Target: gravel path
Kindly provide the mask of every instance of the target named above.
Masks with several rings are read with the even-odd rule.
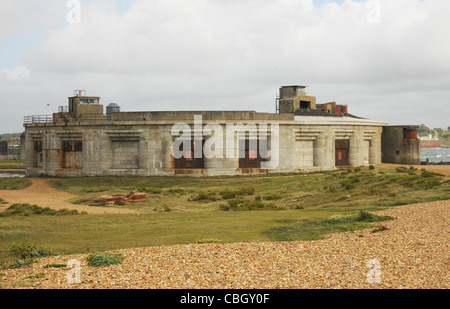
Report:
[[[395,207],[380,213],[393,216],[398,219],[382,223],[390,230],[375,233],[371,233],[371,229],[356,232],[333,234],[322,240],[293,242],[184,245],[130,249],[115,251],[124,254],[125,258],[122,264],[100,268],[88,267],[84,255],[51,257],[42,259],[32,267],[23,269],[1,271],[0,282],[3,287],[23,288],[94,289],[98,288],[117,289],[141,288],[158,289],[204,289],[251,289],[255,288],[270,289],[341,288],[396,289],[407,288],[446,289],[450,288],[449,264],[450,200]],[[72,259],[77,259],[81,262],[80,278],[82,283],[68,283],[67,276],[71,268],[42,268],[47,264],[65,264]],[[26,276],[41,275],[39,279],[26,279]]]

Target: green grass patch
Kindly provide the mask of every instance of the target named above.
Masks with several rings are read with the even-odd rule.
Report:
[[[79,196],[79,200],[92,198],[98,190],[110,194],[117,192],[124,192],[136,189],[140,191],[149,193],[146,201],[124,207],[147,211],[162,210],[165,204],[173,211],[214,211],[221,205],[226,205],[225,200],[239,200],[246,199],[257,194],[265,201],[271,202],[275,205],[287,209],[348,207],[369,205],[380,206],[391,206],[442,199],[450,199],[450,185],[447,177],[439,174],[421,171],[405,167],[399,170],[374,168],[373,166],[328,172],[306,174],[272,175],[260,175],[249,177],[240,176],[232,177],[191,178],[187,177],[102,177],[59,179],[52,182],[52,186]],[[258,210],[260,205],[256,204],[251,209]]]
[[[45,268],[67,268],[67,265],[65,264],[47,264],[41,267]]]
[[[221,198],[224,199],[233,199],[237,197],[244,196],[249,196],[255,194],[255,188],[251,187],[244,187],[246,188],[241,188],[234,190],[226,189],[221,191],[220,194]]]
[[[238,199],[228,200],[226,204],[221,204],[219,207],[220,210],[225,211],[253,211],[258,210],[256,211],[267,210],[286,210],[286,208],[272,203],[267,203],[263,202],[261,197],[257,196],[254,200]]]
[[[76,210],[61,209],[59,210],[52,209],[47,207],[45,208],[36,205],[24,204],[13,204],[4,211],[0,213],[0,217],[19,216],[64,216],[77,215],[81,213]],[[81,214],[87,214],[86,212],[82,212]]]
[[[94,254],[90,254],[87,258],[88,265],[92,267],[100,267],[113,265],[117,264],[121,264],[124,257],[123,255],[117,254],[97,253],[92,253]]]
[[[9,177],[7,178],[0,178],[0,190],[21,190],[26,188],[32,185],[32,181],[26,178],[16,177]]]
[[[217,193],[209,191],[207,192],[202,191],[200,192],[199,192],[188,200],[189,201],[215,201],[219,199],[216,194]]]
[[[207,238],[199,240],[195,243],[199,244],[216,243],[222,243],[223,241],[217,238]]]
[[[25,279],[33,280],[42,278],[46,276],[46,274],[44,273],[38,273],[40,274],[30,275],[25,277]]]
[[[20,242],[18,243],[14,242],[10,244],[8,249],[7,254],[1,261],[0,266],[5,269],[23,268],[29,266],[36,261],[36,259],[53,255],[54,251],[51,249],[37,245],[28,241],[26,242]]]
[[[323,238],[327,234],[338,232],[353,231],[371,227],[370,223],[384,221],[393,219],[392,217],[386,216],[379,216],[365,211],[361,211],[357,213],[333,215],[333,216],[326,220],[300,220],[292,224],[288,224],[274,227],[267,229],[264,233],[274,240],[279,241],[311,240]]]
[[[25,160],[0,160],[0,169],[25,169]]]

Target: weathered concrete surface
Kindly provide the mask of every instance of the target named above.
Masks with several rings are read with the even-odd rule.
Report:
[[[417,138],[413,139],[405,138],[405,130],[417,129],[417,126],[384,126],[382,136],[383,141],[382,150],[382,159],[383,163],[403,164],[414,165],[420,165],[420,142]]]
[[[26,175],[31,176],[52,176],[71,177],[75,176],[132,175],[140,176],[163,175],[237,175],[245,173],[271,173],[328,170],[335,168],[335,140],[346,139],[350,140],[349,164],[355,166],[381,163],[381,136],[383,123],[356,118],[314,117],[248,112],[229,112],[166,112],[114,113],[111,121],[95,121],[43,124],[27,124],[25,148],[26,156]],[[268,139],[269,149],[272,142],[279,145],[278,160],[274,167],[257,169],[240,167],[239,154],[239,139],[252,139],[252,130],[241,133],[229,130],[227,125],[244,125],[254,124],[259,129],[261,124],[267,125],[269,133],[272,125],[279,125],[279,138],[275,139],[269,136],[255,136],[260,140]],[[179,136],[171,134],[174,124],[184,122],[189,126],[192,136],[199,130],[206,142],[214,137],[215,145],[210,147],[214,152],[214,157],[203,157],[204,165],[202,169],[175,169],[174,159],[172,155],[172,143]],[[73,153],[63,152],[62,145],[64,141],[82,141],[82,151]],[[207,130],[207,125],[215,125],[221,127],[223,135],[218,137]],[[194,120],[195,115],[202,115],[202,124],[199,128]],[[41,149],[35,145],[42,143]]]

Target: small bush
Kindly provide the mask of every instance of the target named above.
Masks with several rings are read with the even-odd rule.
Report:
[[[158,188],[157,188],[140,187],[135,189],[139,191],[139,192],[143,192],[153,194],[160,194],[162,193],[162,189]]]
[[[374,165],[369,165],[369,169],[371,170],[375,169]]]
[[[124,257],[120,254],[110,254],[98,253],[96,254],[90,254],[87,258],[88,265],[94,267],[108,266],[110,265],[121,264]]]
[[[355,213],[337,214],[332,216],[328,219],[328,223],[336,224],[340,224],[358,222],[372,222],[383,221],[392,219],[392,217],[386,216],[380,216],[364,211],[360,210],[356,215]]]
[[[0,213],[0,217],[15,216],[24,216],[43,215],[56,216],[75,215],[79,214],[77,210],[71,210],[65,209],[57,210],[46,207],[47,208],[40,207],[36,205],[24,204],[14,204],[7,208],[4,212]]]
[[[370,222],[375,221],[375,215],[370,213],[366,211],[362,211],[362,209],[357,216],[356,219],[356,221],[361,222]]]
[[[337,214],[332,216],[328,219],[328,223],[338,224],[343,223],[354,221],[354,214]]]
[[[253,201],[241,199],[229,200],[227,204],[223,204],[219,205],[219,210],[226,211],[245,211],[266,210],[285,210],[285,207],[277,206],[273,204],[265,203],[262,200],[262,198],[258,196]]]
[[[174,195],[178,194],[180,195],[184,195],[185,193],[185,191],[183,189],[179,188],[173,188],[175,189],[171,189],[167,190],[167,192]]]
[[[383,231],[388,230],[390,229],[385,226],[381,224],[378,224],[378,227],[370,232],[373,233],[379,232]]]
[[[216,238],[205,238],[207,239],[203,239],[196,242],[198,244],[217,243],[221,243],[223,241]]]
[[[359,177],[350,177],[348,178],[343,180],[339,183],[347,190],[350,190],[356,187],[356,184],[360,183],[360,181],[361,181]]]
[[[10,269],[15,269],[20,268],[27,267],[34,263],[35,260],[30,258],[31,259],[15,259],[12,264],[10,264],[3,268]]]
[[[47,275],[44,273],[38,273],[40,274],[31,275],[24,278],[26,279],[39,279],[44,277]]]
[[[249,196],[254,194],[255,193],[255,189],[251,187],[246,187],[248,188],[244,188],[236,190],[231,190],[227,189],[220,192],[219,194],[220,194],[222,199],[233,199],[240,196]]]
[[[25,243],[12,243],[9,248],[10,253],[14,256],[20,259],[40,258],[43,257],[50,256],[53,254],[52,250],[43,247],[39,247],[35,244],[27,242]]]
[[[42,267],[44,268],[65,268],[68,266],[65,264],[47,264]]]
[[[406,167],[400,166],[402,167],[396,167],[395,170],[397,173],[408,173],[409,171]]]
[[[214,192],[198,192],[197,195],[191,198],[190,201],[214,201],[218,200],[218,198],[215,194]]]
[[[269,200],[267,201],[274,200],[278,200],[282,199],[282,196],[279,194],[271,194],[267,195],[263,197],[264,199],[265,200]]]
[[[27,267],[34,263],[37,258],[39,258],[53,255],[53,251],[49,249],[43,247],[39,247],[33,243],[28,242],[24,243],[12,243],[8,250],[15,260],[9,265],[5,264],[2,267],[12,269],[18,268]]]

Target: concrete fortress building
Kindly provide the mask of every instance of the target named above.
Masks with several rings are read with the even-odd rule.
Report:
[[[276,113],[260,113],[253,111],[179,111],[157,112],[121,112],[118,104],[113,103],[107,106],[105,115],[99,97],[87,96],[85,91],[75,91],[67,106],[60,107],[58,112],[50,116],[28,116],[24,117],[26,176],[58,176],[62,177],[103,176],[204,175],[208,176],[290,172],[305,172],[331,170],[342,167],[361,166],[382,163],[382,138],[383,128],[389,128],[387,124],[354,116],[348,113],[347,106],[334,103],[317,104],[315,97],[306,95],[305,86],[282,86],[276,102]]]

